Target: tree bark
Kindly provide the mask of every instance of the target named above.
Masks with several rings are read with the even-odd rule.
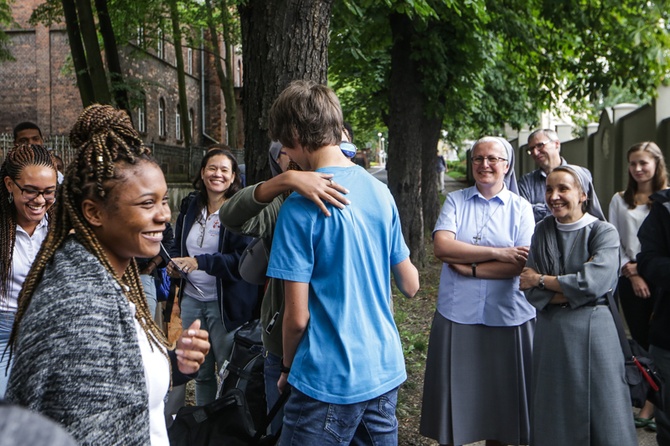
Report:
[[[83,107],[86,107],[94,103],[94,94],[92,82],[88,72],[85,53],[81,38],[81,34],[74,0],[62,0],[64,15],[70,48],[78,87]]]
[[[225,71],[226,73],[225,83],[221,83],[221,87],[224,97],[228,139],[229,146],[235,148],[239,148],[238,133],[238,111],[234,80],[235,78],[234,51],[233,40],[233,18],[230,13],[230,6],[226,0],[221,0],[221,18],[223,30],[223,40],[226,45],[226,50],[224,56]]]
[[[88,70],[91,78],[94,94],[94,101],[103,104],[111,104],[111,96],[105,72],[105,70],[98,41],[98,37],[90,0],[76,0],[77,9],[82,38],[86,52],[86,58]]]
[[[270,177],[267,154],[270,142],[268,131],[267,116],[273,102],[290,81],[301,78],[326,84],[330,18],[333,0],[250,0],[238,6],[242,28],[243,57],[245,62],[244,75],[243,108],[245,120],[245,157],[247,180],[250,185]]]
[[[440,136],[440,132],[442,125],[442,117],[425,118],[423,124],[421,144],[422,156],[422,184],[421,188],[422,192],[423,218],[426,231],[431,231],[438,217],[440,208],[439,193],[437,185],[436,156],[437,146]]]
[[[422,149],[422,137],[425,102],[421,89],[421,77],[415,62],[412,57],[412,39],[415,33],[411,19],[404,15],[395,13],[389,15],[393,42],[391,53],[391,64],[388,125],[389,132],[388,161],[388,184],[397,204],[402,225],[403,234],[411,252],[411,259],[415,265],[423,265],[425,260],[424,237],[424,227],[422,207]]]
[[[117,106],[127,112],[132,120],[132,112],[129,101],[126,86],[124,82],[123,77],[116,39],[108,9],[107,0],[95,0],[95,4],[98,16],[100,31],[103,41],[107,63],[107,67],[109,71],[113,94]]]
[[[234,87],[234,72],[232,46],[230,43],[232,34],[228,30],[230,17],[227,11],[228,6],[226,1],[222,0],[219,4],[222,16],[222,24],[224,29],[223,36],[224,34],[223,42],[227,45],[222,65],[221,48],[219,44],[219,36],[212,12],[211,1],[205,0],[207,15],[207,21],[211,50],[215,58],[215,67],[221,91],[224,97],[224,104],[226,117],[228,144],[231,148],[238,148],[237,127],[237,113],[238,113]],[[223,65],[225,64],[225,71]]]
[[[186,149],[191,147],[191,136],[190,132],[191,128],[186,88],[184,62],[182,48],[182,37],[180,23],[179,12],[177,6],[177,0],[169,0],[170,17],[171,17],[174,44],[177,67],[179,110],[181,117],[180,121]]]

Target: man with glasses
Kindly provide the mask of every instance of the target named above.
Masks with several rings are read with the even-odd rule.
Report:
[[[556,167],[567,164],[566,160],[560,155],[560,142],[557,133],[551,129],[538,129],[529,135],[528,139],[527,154],[532,157],[535,162],[537,169],[523,176],[519,181],[518,186],[520,195],[531,203],[533,207],[534,218],[536,223],[540,221],[545,217],[551,214],[546,204],[545,200],[546,178]],[[584,169],[588,174],[590,181],[592,178],[591,174],[585,167]],[[594,199],[597,199],[594,192]]]

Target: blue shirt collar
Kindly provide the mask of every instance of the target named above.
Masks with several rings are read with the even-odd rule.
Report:
[[[491,198],[491,200],[497,199],[499,201],[504,205],[510,200],[510,196],[511,192],[507,188],[505,184],[503,184],[503,187],[500,192]],[[472,186],[472,187],[468,189],[466,194],[465,201],[472,199],[474,197],[479,197],[484,200],[489,201],[477,190],[476,186]]]

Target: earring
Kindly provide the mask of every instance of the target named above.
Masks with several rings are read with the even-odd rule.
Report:
[[[13,194],[10,193],[8,196],[8,199],[9,203],[12,203],[14,200]]]

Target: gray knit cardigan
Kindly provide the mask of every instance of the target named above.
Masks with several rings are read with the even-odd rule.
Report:
[[[133,318],[128,302],[120,286],[96,258],[71,236],[57,252],[47,267],[21,323],[6,398],[47,416],[63,425],[82,445],[150,445],[148,399],[142,360]]]

